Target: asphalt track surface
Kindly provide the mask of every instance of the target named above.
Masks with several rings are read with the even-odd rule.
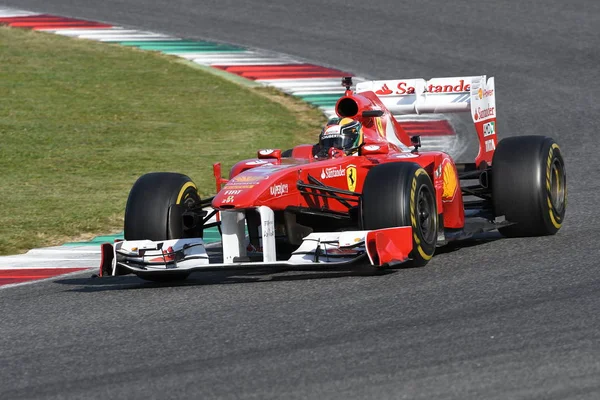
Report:
[[[182,1],[158,0],[0,0],[2,5],[111,22],[188,37],[208,38],[283,52],[369,77],[386,78],[485,74],[496,77],[499,133],[551,135],[559,141],[568,166],[569,204],[564,228],[554,237],[473,242],[438,254],[426,268],[396,270],[380,277],[349,273],[224,276],[195,274],[185,285],[163,287],[142,282],[134,277],[91,279],[85,274],[0,291],[0,398],[266,398],[555,399],[600,399],[600,277],[597,240],[600,235],[599,201],[598,126],[600,122],[600,3],[591,1],[459,1],[426,0],[418,2],[302,1],[282,0],[266,6],[261,0]]]

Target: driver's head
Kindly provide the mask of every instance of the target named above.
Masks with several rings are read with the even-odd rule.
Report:
[[[319,138],[319,143],[322,150],[326,151],[332,148],[343,150],[346,155],[356,152],[363,142],[363,131],[362,124],[358,121],[348,118],[343,118],[339,120],[330,120],[327,125],[323,128]]]

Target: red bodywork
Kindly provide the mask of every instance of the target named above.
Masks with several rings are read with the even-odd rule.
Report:
[[[375,94],[370,91],[357,94],[347,90],[344,96],[339,99],[336,105],[336,113],[341,117],[351,117],[363,123],[364,144],[356,155],[327,159],[316,159],[313,155],[313,145],[301,145],[294,148],[291,157],[282,159],[280,150],[260,150],[257,158],[239,162],[232,168],[229,180],[221,178],[220,165],[215,164],[215,176],[219,190],[211,205],[216,209],[248,209],[266,205],[274,211],[284,210],[289,207],[347,213],[349,208],[336,199],[311,195],[298,189],[298,183],[309,183],[316,180],[329,187],[360,194],[366,177],[372,167],[379,164],[394,162],[408,162],[417,163],[427,171],[435,187],[438,213],[443,215],[443,225],[447,228],[463,228],[465,219],[462,196],[456,166],[448,154],[436,151],[412,152],[411,139]],[[391,128],[402,145],[396,145],[385,138]]]

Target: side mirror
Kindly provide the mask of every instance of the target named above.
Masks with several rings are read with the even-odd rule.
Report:
[[[281,150],[279,149],[262,149],[258,151],[257,155],[258,159],[272,159],[274,158],[278,160],[281,160]]]

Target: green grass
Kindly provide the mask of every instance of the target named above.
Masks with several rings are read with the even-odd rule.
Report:
[[[129,190],[139,176],[150,171],[173,171],[187,174],[198,184],[201,195],[213,194],[212,164],[220,160],[226,168],[240,159],[253,157],[258,148],[288,148],[297,143],[315,141],[324,118],[319,111],[271,90],[244,87],[181,63],[178,59],[153,52],[144,52],[127,47],[80,40],[23,30],[0,27],[0,254],[15,254],[31,248],[62,243],[122,230],[124,208]]]

